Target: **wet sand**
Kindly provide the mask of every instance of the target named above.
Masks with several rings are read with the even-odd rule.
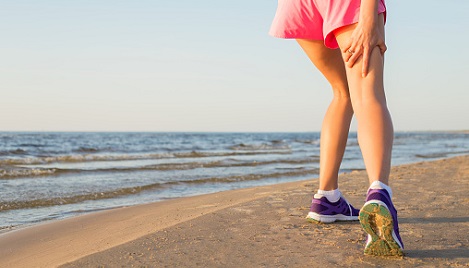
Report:
[[[469,266],[469,156],[393,167],[390,181],[394,192],[394,202],[399,213],[400,229],[405,245],[405,258],[388,258],[363,256],[363,250],[366,237],[358,222],[323,224],[312,224],[305,220],[313,190],[317,188],[317,181],[313,180],[230,191],[200,196],[170,200],[151,204],[105,211],[39,225],[0,235],[0,267],[138,267],[318,267],[322,266],[369,267],[381,266],[398,267],[434,267]],[[363,204],[368,183],[364,170],[340,175],[340,188],[349,201],[359,208]]]

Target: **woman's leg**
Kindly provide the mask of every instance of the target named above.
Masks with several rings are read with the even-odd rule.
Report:
[[[358,60],[352,68],[346,67],[347,77],[352,104],[358,124],[358,140],[362,153],[370,182],[380,181],[388,185],[391,161],[391,155],[393,140],[393,127],[390,114],[387,108],[386,99],[384,91],[383,78],[384,58],[378,47],[374,47],[370,57],[369,72],[367,76],[363,78],[361,75],[362,65],[362,57]],[[340,47],[343,48],[350,37],[357,24],[353,24],[336,30],[335,34]],[[380,29],[384,35],[384,23],[383,14],[379,15],[380,21]]]
[[[351,120],[353,115],[353,110],[351,105],[345,68],[342,58],[340,50],[333,50],[324,46],[323,41],[298,39],[297,41],[315,66],[325,77],[331,85],[334,95],[324,118],[322,126],[320,144],[320,173],[319,190],[333,190],[338,189],[338,173],[340,165],[345,149]]]
[[[400,236],[399,232],[397,211],[392,202],[392,193],[388,185],[390,169],[393,138],[393,128],[391,118],[386,103],[383,81],[384,58],[377,46],[371,52],[369,63],[369,71],[367,77],[362,77],[362,57],[351,67],[346,67],[347,78],[349,82],[349,88],[352,104],[358,122],[358,137],[359,143],[365,163],[370,182],[370,187],[368,191],[366,201],[359,214],[360,223],[364,230],[368,233],[368,237],[364,252],[368,255],[402,256],[404,245]],[[335,34],[342,51],[357,24],[340,28]],[[384,19],[381,13],[379,27],[384,37]],[[343,55],[345,59],[347,55]]]

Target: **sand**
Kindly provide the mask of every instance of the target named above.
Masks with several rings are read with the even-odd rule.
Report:
[[[394,191],[394,202],[399,212],[400,229],[405,245],[405,258],[388,258],[364,256],[363,251],[366,236],[358,222],[323,224],[312,224],[305,220],[313,189],[317,188],[317,180],[305,181],[230,191],[111,210],[38,225],[0,235],[0,267],[232,267],[373,267],[377,266],[396,267],[448,267],[469,266],[469,155],[441,160],[400,166],[392,168],[391,185]],[[363,170],[340,175],[340,188],[351,203],[358,207],[363,203],[367,186],[366,174]]]

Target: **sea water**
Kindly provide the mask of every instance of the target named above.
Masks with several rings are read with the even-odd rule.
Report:
[[[317,178],[319,165],[319,133],[34,133],[0,132],[0,230],[6,231],[16,227],[93,211],[152,202],[173,198],[209,193],[240,188]],[[396,165],[469,154],[469,134],[465,132],[406,132],[395,134],[392,164]],[[365,169],[355,133],[350,133],[341,172]]]

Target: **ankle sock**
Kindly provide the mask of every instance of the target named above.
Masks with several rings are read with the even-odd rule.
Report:
[[[375,181],[370,185],[369,189],[382,189],[386,190],[389,194],[392,199],[392,192],[391,188],[387,185],[383,183],[380,181]]]
[[[331,190],[327,191],[323,190],[318,190],[317,194],[314,195],[314,198],[317,199],[322,198],[320,197],[325,196],[329,201],[333,203],[338,201],[339,200],[341,196],[341,191],[340,193],[339,189],[334,189],[336,190]]]

